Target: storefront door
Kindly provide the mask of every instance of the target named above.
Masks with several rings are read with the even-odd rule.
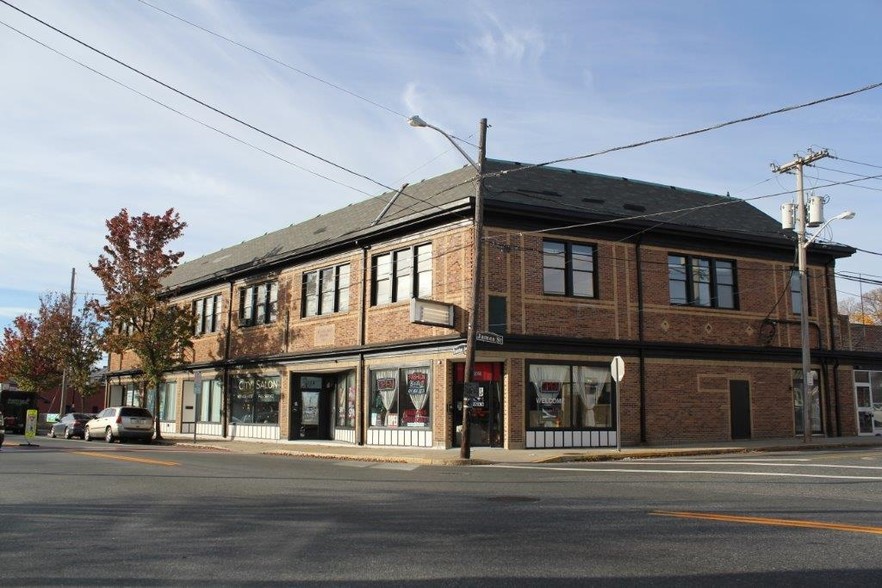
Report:
[[[858,426],[859,435],[873,435],[882,434],[882,371],[862,371],[854,371]]]
[[[293,374],[291,387],[292,393],[290,428],[289,439],[293,440],[300,439],[325,440],[330,439],[334,387],[336,378],[327,376],[315,375]]]
[[[503,392],[502,381],[503,363],[476,363],[473,372],[473,381],[478,384],[478,390],[469,413],[469,438],[471,446],[503,447]],[[455,369],[453,424],[452,430],[454,435],[452,442],[454,446],[460,446],[461,442],[464,370],[464,364],[456,364]]]

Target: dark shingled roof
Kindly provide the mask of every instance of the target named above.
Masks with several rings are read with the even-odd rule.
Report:
[[[786,238],[787,233],[782,231],[780,222],[740,199],[623,178],[549,167],[534,167],[509,162],[488,161],[484,174],[500,174],[485,181],[485,201],[569,211],[575,219],[581,216],[631,219],[643,217],[648,222],[655,224],[662,222],[683,227]]]
[[[742,200],[683,189],[621,178],[550,167],[538,167],[488,159],[485,166],[485,201],[488,208],[517,208],[571,216],[574,222],[607,218],[631,219],[646,216],[647,223],[675,225],[682,229],[749,234],[757,237],[789,239],[777,221]],[[376,232],[464,206],[474,194],[474,169],[467,166],[462,168],[406,187],[397,193],[387,193],[209,254],[179,266],[165,284],[170,288],[194,286],[233,274],[244,273],[281,260],[361,238]],[[383,211],[393,198],[393,204]]]

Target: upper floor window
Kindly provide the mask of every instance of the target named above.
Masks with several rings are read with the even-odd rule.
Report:
[[[668,257],[670,304],[733,309],[737,307],[737,292],[735,278],[735,265],[733,261],[673,254]]]
[[[219,293],[215,295],[201,298],[193,302],[193,310],[196,320],[194,331],[194,335],[200,335],[208,333],[213,333],[219,330],[221,321],[220,319],[222,308],[222,297]]]
[[[545,240],[543,244],[543,290],[545,294],[561,295],[594,298],[596,294],[596,247],[592,245],[578,244]]]
[[[790,279],[790,286],[791,306],[793,314],[801,314],[803,303],[800,273],[798,269],[795,268],[791,270]],[[808,300],[808,289],[806,295],[806,300]],[[809,316],[811,313],[809,309]]]
[[[346,264],[305,273],[303,274],[302,295],[302,316],[307,317],[348,311],[350,279],[350,266]]]
[[[398,250],[373,257],[373,304],[384,304],[414,298],[429,298],[432,293],[433,272],[432,267],[432,244],[426,244],[410,248]]]
[[[246,286],[239,290],[240,301],[239,308],[239,326],[245,326],[265,324],[277,321],[278,291],[278,285],[276,281],[268,281],[263,283]]]

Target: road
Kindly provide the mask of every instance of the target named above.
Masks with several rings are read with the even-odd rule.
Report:
[[[110,586],[257,585],[428,585],[461,586],[524,585],[874,585],[882,576],[882,452],[881,448],[569,464],[438,467],[388,463],[316,460],[182,448],[38,438],[35,448],[18,447],[21,436],[10,435],[0,454],[0,583],[11,586],[84,585]]]

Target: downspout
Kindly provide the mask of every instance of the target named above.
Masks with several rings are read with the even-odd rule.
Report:
[[[830,350],[834,352],[837,348],[835,327],[838,322],[838,309],[834,308],[833,303],[833,297],[830,293],[835,293],[835,288],[834,275],[831,271],[831,265],[835,262],[831,261],[824,265],[828,313]],[[835,359],[833,367],[833,386],[832,403],[828,393],[828,400],[829,410],[833,411],[835,418],[835,436],[842,437],[842,430],[841,407],[839,396],[839,379],[838,374],[839,360]],[[826,369],[826,361],[824,366]]]
[[[369,417],[365,412],[366,407],[365,396],[368,386],[366,386],[365,359],[363,349],[366,342],[366,317],[368,300],[367,295],[367,278],[369,245],[364,245],[362,250],[361,287],[359,322],[359,336],[358,343],[360,350],[358,358],[358,389],[357,400],[356,441],[359,446],[366,445],[366,429]]]
[[[222,414],[222,430],[224,439],[228,436],[229,414],[229,396],[228,392],[229,384],[229,368],[228,361],[230,356],[231,338],[232,315],[234,288],[234,284],[231,280],[229,283],[229,301],[228,305],[223,360],[224,361],[222,386],[224,401],[224,410]]]
[[[639,409],[640,421],[640,443],[645,444],[647,439],[646,434],[646,388],[645,333],[644,299],[642,274],[641,251],[642,236],[639,236],[635,244],[635,250],[636,262],[635,266],[637,277],[638,317],[638,335],[639,385],[640,405]]]

